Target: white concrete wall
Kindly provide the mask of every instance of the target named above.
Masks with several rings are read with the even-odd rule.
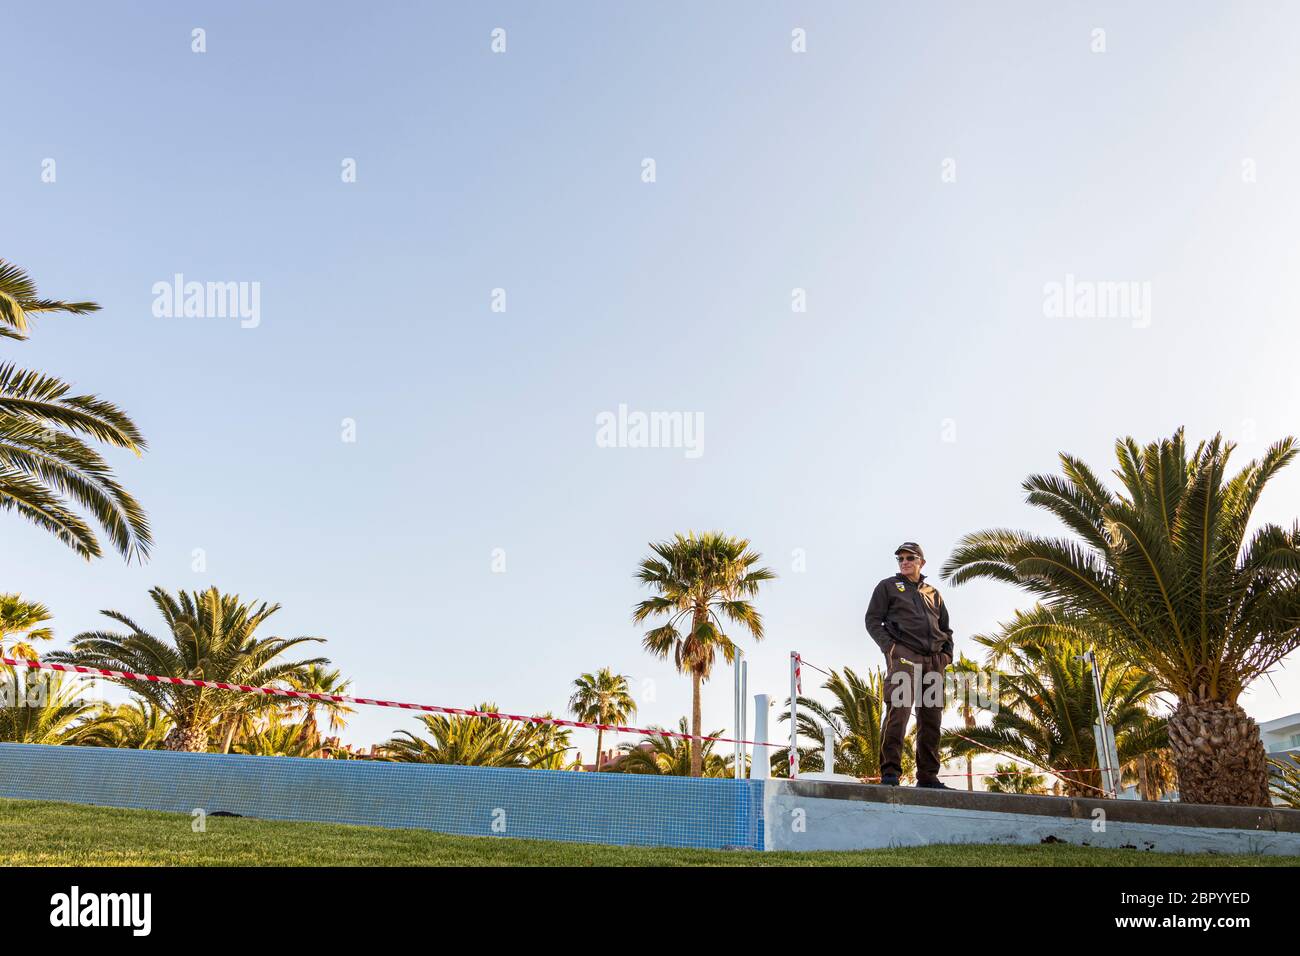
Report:
[[[932,807],[857,800],[815,798],[791,794],[787,780],[771,780],[764,786],[765,848],[769,850],[847,850],[958,843],[977,844],[1038,844],[1050,836],[1072,844],[1102,847],[1127,847],[1164,852],[1258,853],[1275,855],[1300,855],[1300,833],[1296,833],[1106,821],[1103,829],[1096,829],[1101,821],[1054,816]]]

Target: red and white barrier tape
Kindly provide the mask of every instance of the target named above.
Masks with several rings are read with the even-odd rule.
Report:
[[[598,724],[554,718],[519,715],[336,695],[304,692],[272,687],[265,687],[136,673],[75,665],[66,665],[21,659],[0,657],[0,662],[7,665],[147,682],[179,685],[311,700],[359,704],[445,714],[524,722],[533,724],[642,734],[647,736],[776,747],[781,745],[764,742],[692,735],[657,729]]]
[[[779,744],[722,737],[699,736],[664,730],[599,724],[561,719],[491,712],[336,695],[296,691],[280,688],[233,684],[222,682],[144,674],[74,665],[67,665],[4,657],[0,657],[0,663],[11,666],[156,683],[161,683],[301,699],[347,703],[501,720],[508,720],[534,724],[639,734],[648,736],[707,741],[779,748]],[[1086,770],[1053,770],[1041,768],[1023,773],[1043,772],[1055,774],[1090,772]],[[992,749],[967,738],[962,738],[991,752],[1016,760],[1024,760]],[[1072,781],[1077,785],[1105,792],[1081,781]],[[963,773],[942,773],[938,776],[971,776]],[[789,758],[792,765],[795,756],[791,753]],[[980,774],[986,776],[995,776],[1000,774]],[[796,655],[799,664],[805,663]]]

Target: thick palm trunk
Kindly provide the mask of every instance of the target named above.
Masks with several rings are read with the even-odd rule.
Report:
[[[1180,800],[1187,803],[1247,806],[1270,806],[1266,755],[1257,724],[1238,705],[1219,701],[1181,700],[1168,721],[1169,739],[1178,781]]]
[[[595,763],[595,768],[596,772],[600,772],[603,738],[603,730],[598,729],[597,747]]]
[[[701,679],[698,670],[692,669],[693,698],[692,703],[692,731],[693,738],[690,742],[691,766],[691,777],[702,777],[702,741],[698,738],[702,736]]]
[[[1073,772],[1066,774],[1066,780],[1063,787],[1065,796],[1072,797],[1085,797],[1095,799],[1106,799],[1110,796],[1102,787],[1101,772],[1095,769],[1079,773]]]
[[[1143,754],[1137,758],[1136,765],[1139,791],[1143,800],[1154,801],[1158,799],[1147,755]]]
[[[208,747],[209,735],[206,727],[188,727],[181,725],[177,725],[170,730],[164,740],[162,749],[171,751],[190,752],[206,752]]]

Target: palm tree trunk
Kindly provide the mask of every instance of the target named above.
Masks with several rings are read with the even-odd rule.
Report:
[[[177,752],[207,752],[209,735],[206,727],[188,727],[177,723],[168,733],[164,740],[162,749]]]
[[[233,742],[233,738],[238,726],[238,718],[233,716],[228,719],[223,736],[224,740],[221,753],[225,754],[229,753]]]
[[[702,736],[701,684],[701,676],[698,670],[692,668],[692,732],[693,738],[690,742],[691,766],[691,777],[702,777],[702,741],[698,738]]]
[[[1157,799],[1154,793],[1154,788],[1147,757],[1144,753],[1136,759],[1136,768],[1140,795],[1144,801],[1153,801]]]
[[[1268,784],[1267,759],[1257,725],[1238,704],[1219,701],[1181,700],[1168,720],[1169,741],[1177,774],[1180,800],[1186,803],[1268,807],[1271,803]]]
[[[1102,787],[1101,775],[1099,770],[1087,770],[1083,772],[1072,772],[1067,774],[1064,786],[1064,795],[1070,797],[1085,797],[1097,799],[1104,799],[1109,796]]]
[[[973,729],[976,725],[975,718],[971,708],[968,706],[963,706],[963,712],[964,722],[967,729]],[[966,762],[968,791],[973,791],[973,756],[968,754],[966,758]]]
[[[603,740],[603,730],[598,729],[597,748],[595,763],[595,768],[596,772],[600,772]]]

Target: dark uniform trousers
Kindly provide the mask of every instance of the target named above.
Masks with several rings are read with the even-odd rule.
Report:
[[[886,707],[883,722],[881,760],[881,774],[900,776],[904,736],[908,720],[915,704],[918,724],[916,756],[918,782],[937,782],[940,765],[939,745],[944,704],[944,654],[921,654],[899,644],[893,644],[887,654],[887,670],[884,687]]]

